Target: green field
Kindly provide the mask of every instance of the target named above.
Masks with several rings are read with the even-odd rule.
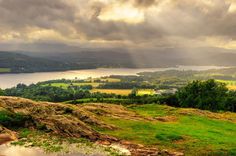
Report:
[[[60,87],[66,89],[72,84],[69,83],[52,83],[48,84],[44,84],[43,86],[50,86],[48,85],[55,87]],[[94,83],[72,83],[73,86],[81,86],[90,85],[94,87],[98,87],[101,83],[96,83],[92,82]]]
[[[137,95],[141,96],[144,95],[154,95],[155,91],[152,89],[139,89],[137,93]]]
[[[123,119],[116,119],[108,117],[104,117],[103,120],[108,123],[120,127],[116,130],[108,130],[100,129],[99,131],[105,134],[107,134],[123,139],[129,140],[136,143],[144,144],[150,146],[156,146],[159,148],[167,149],[171,150],[184,151],[185,154],[190,156],[195,155],[207,155],[205,154],[214,155],[236,155],[236,113],[227,113],[221,114],[206,112],[190,109],[179,109],[166,106],[150,104],[151,105],[147,105],[133,106],[129,109],[134,111],[143,116],[148,117],[160,117],[169,119],[169,121],[164,122],[160,120],[148,121],[142,121]],[[218,117],[218,120],[214,119]]]
[[[9,68],[0,68],[0,73],[6,73],[11,72],[11,69]]]

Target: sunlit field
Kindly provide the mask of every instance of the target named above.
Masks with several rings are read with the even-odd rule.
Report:
[[[139,89],[137,93],[137,95],[141,96],[146,95],[154,95],[155,91],[152,89]]]
[[[236,81],[230,80],[217,80],[218,82],[225,83],[226,84],[228,89],[232,90],[236,90]]]
[[[130,89],[93,89],[92,92],[97,92],[110,94],[125,95],[129,95],[130,94],[132,90]]]
[[[151,118],[155,118],[158,120],[148,121],[135,121],[131,119],[113,119],[108,117],[104,117],[103,120],[108,123],[115,125],[120,128],[116,130],[108,131],[110,130],[100,130],[102,133],[107,134],[124,139],[134,141],[132,142],[148,145],[158,145],[159,148],[170,149],[176,149],[180,151],[185,151],[185,154],[190,156],[195,155],[207,154],[212,155],[236,155],[236,140],[235,142],[236,134],[236,124],[234,124],[236,117],[236,113],[212,113],[207,111],[203,111],[191,109],[183,109],[175,108],[167,106],[151,104],[147,105],[133,106],[129,108],[129,109],[145,117]]]
[[[91,85],[93,87],[97,87],[102,83],[97,83],[94,82],[90,83],[71,83],[73,84],[65,83],[55,83],[45,84],[42,86],[50,86],[48,85],[55,87],[59,87],[65,89],[66,89],[70,86],[82,86]]]

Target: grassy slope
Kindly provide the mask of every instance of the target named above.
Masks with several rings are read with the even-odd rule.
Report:
[[[210,153],[214,155],[236,155],[236,114],[216,114],[204,111],[190,110],[192,109],[178,109],[166,106],[156,105],[143,105],[139,106],[131,107],[130,109],[137,112],[137,113],[147,117],[158,117],[172,116],[173,120],[169,122],[153,121],[137,121],[121,119],[117,119],[106,117],[102,118],[108,123],[113,124],[121,128],[115,131],[103,130],[99,130],[103,133],[112,135],[116,137],[133,141],[139,143],[153,146],[157,146],[162,148],[173,149],[184,151],[188,155],[203,154]],[[227,121],[226,119],[233,120],[234,122]]]
[[[26,99],[6,97],[0,97],[0,124],[12,127],[25,128],[23,125],[28,121],[34,120],[38,128],[47,127],[49,124],[50,130],[55,131],[59,134],[72,136],[86,136],[89,138],[98,138],[103,135],[97,133],[96,131],[136,143],[140,143],[148,146],[171,150],[182,151],[187,155],[204,155],[208,154],[215,155],[236,155],[236,113],[215,113],[194,109],[187,109],[175,108],[167,106],[154,104],[144,105],[133,105],[128,107],[128,109],[120,105],[104,104],[86,104],[77,106],[73,105],[67,105],[51,103],[35,102]],[[14,113],[10,113],[5,110],[14,110]],[[58,125],[61,129],[57,129]]]

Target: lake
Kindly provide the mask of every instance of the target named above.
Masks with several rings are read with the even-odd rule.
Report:
[[[140,68],[136,69],[130,68],[100,68],[96,69],[78,70],[67,71],[57,72],[48,72],[30,73],[10,74],[0,74],[0,88],[5,89],[5,88],[9,88],[15,86],[19,83],[23,83],[28,85],[30,84],[39,82],[44,81],[58,79],[73,79],[77,77],[79,79],[85,79],[90,77],[95,78],[104,76],[117,75],[137,75],[137,73],[144,72],[164,71],[169,70],[175,69],[178,70],[196,70],[198,71],[212,69],[219,69],[224,68],[226,67],[214,66],[176,66],[178,67],[168,68]]]

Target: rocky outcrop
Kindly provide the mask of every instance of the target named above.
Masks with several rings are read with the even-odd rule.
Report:
[[[119,118],[132,120],[145,121],[152,121],[157,119],[143,117],[133,112],[122,106],[117,105],[105,104],[97,104],[75,105],[54,103],[44,102],[35,102],[31,100],[21,98],[13,97],[0,97],[0,110],[3,110],[13,114],[21,114],[28,117],[28,121],[20,126],[24,127],[41,129],[64,136],[71,137],[84,137],[90,140],[106,146],[111,146],[115,144],[121,145],[121,146],[130,151],[131,155],[138,156],[145,156],[166,155],[170,155],[174,156],[181,155],[180,153],[171,153],[167,151],[160,151],[156,148],[149,148],[142,145],[136,144],[110,136],[104,135],[99,133],[94,129],[99,128],[112,130],[118,128],[113,125],[106,124],[98,117],[104,116],[108,116],[114,118]],[[3,143],[6,141],[11,141],[12,137],[14,133],[0,125],[0,133],[9,135],[7,136],[3,136]],[[0,136],[0,144],[1,142],[1,134]]]
[[[95,126],[99,126],[97,127],[112,129],[116,127],[106,124],[101,121],[92,113],[81,108],[77,106],[61,104],[56,103],[40,102],[36,102],[29,100],[20,98],[10,97],[0,97],[0,107],[1,107],[10,112],[23,114],[31,117],[34,123],[26,125],[33,126],[44,127],[46,130],[66,136],[75,137],[85,137],[94,141],[104,137],[102,137],[91,127]]]
[[[0,145],[4,144],[8,142],[13,141],[17,139],[17,137],[16,133],[0,125]]]

